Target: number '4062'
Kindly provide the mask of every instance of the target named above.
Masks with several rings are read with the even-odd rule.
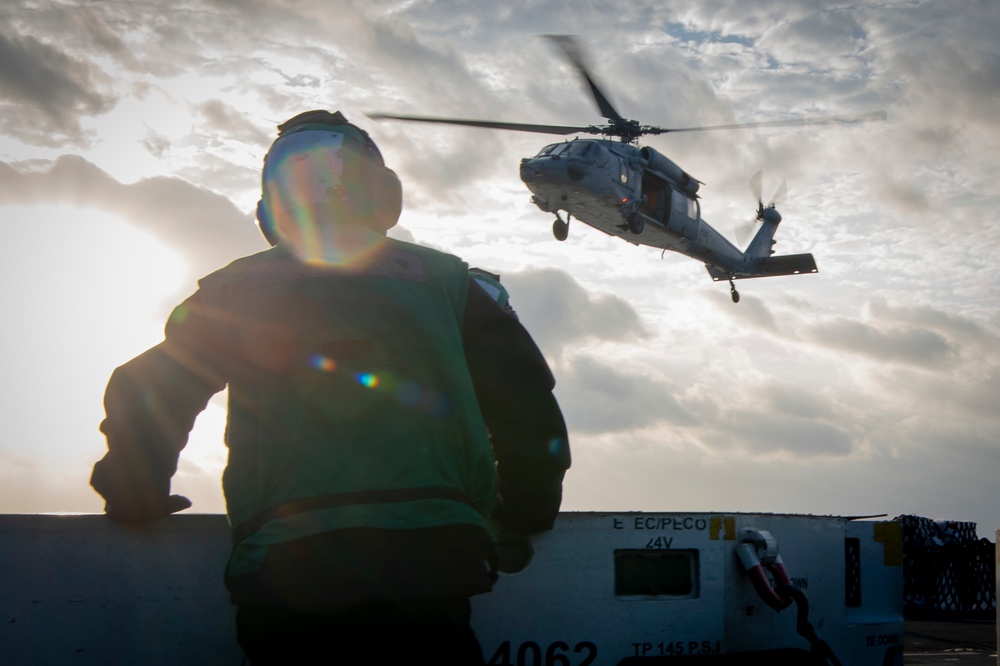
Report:
[[[567,643],[560,641],[553,642],[544,648],[537,643],[530,641],[521,643],[517,648],[512,661],[512,648],[510,640],[505,640],[499,646],[488,662],[488,666],[588,666],[593,663],[597,655],[597,648],[595,644],[589,641],[578,642],[572,649]]]

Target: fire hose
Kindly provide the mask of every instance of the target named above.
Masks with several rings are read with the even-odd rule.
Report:
[[[808,600],[803,592],[793,585],[778,551],[777,541],[769,532],[752,528],[741,528],[737,536],[739,544],[736,551],[741,564],[756,592],[763,602],[778,612],[795,603],[796,607],[796,632],[809,643],[812,656],[825,663],[834,666],[843,666],[828,644],[819,638],[808,618],[809,612]],[[773,588],[766,573],[771,573],[775,583]]]

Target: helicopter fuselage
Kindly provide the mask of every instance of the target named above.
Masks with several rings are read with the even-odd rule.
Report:
[[[701,218],[697,190],[700,183],[667,158],[649,147],[639,148],[629,144],[602,139],[578,139],[546,146],[534,157],[521,160],[520,177],[533,194],[532,200],[541,210],[557,214],[563,211],[592,227],[636,245],[644,245],[674,251],[700,260],[726,274],[735,276],[754,274],[756,261],[742,252]]]

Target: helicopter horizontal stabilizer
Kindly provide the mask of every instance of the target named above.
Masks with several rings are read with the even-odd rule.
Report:
[[[711,265],[706,264],[706,268],[714,281],[719,281],[755,278],[759,277],[793,275],[799,274],[816,273],[818,269],[811,253],[773,256],[760,259],[753,272],[729,274]]]

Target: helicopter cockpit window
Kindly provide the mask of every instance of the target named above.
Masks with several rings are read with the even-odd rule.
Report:
[[[628,182],[628,169],[626,164],[624,160],[620,160],[620,180],[623,184]]]
[[[567,153],[570,156],[583,158],[589,155],[594,144],[590,142],[575,142],[568,144]]]
[[[548,155],[558,146],[563,144],[551,144],[546,146],[540,150],[536,157],[543,157]]]
[[[560,144],[556,144],[550,147],[546,148],[545,156],[554,157],[562,155],[567,153],[568,149],[571,144],[567,143],[562,143]]]

